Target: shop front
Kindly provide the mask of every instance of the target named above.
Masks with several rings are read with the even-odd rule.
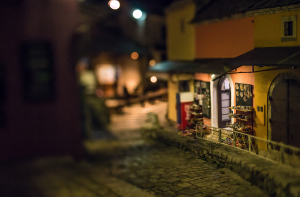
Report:
[[[253,66],[253,71],[255,78],[255,90],[253,95],[254,99],[253,111],[255,111],[254,122],[254,128],[256,136],[269,140],[280,142],[289,145],[300,147],[300,132],[298,132],[299,125],[300,99],[300,72],[298,68],[300,57],[300,47],[265,47],[263,48],[257,48],[234,59],[229,63],[237,65],[249,65]]]
[[[151,71],[156,72],[165,72],[170,73],[169,84],[168,88],[169,94],[168,118],[176,124],[179,130],[191,129],[195,129],[195,123],[203,122],[204,125],[210,126],[214,121],[218,126],[219,114],[221,114],[223,128],[232,120],[228,117],[230,113],[229,108],[233,102],[231,94],[232,94],[230,87],[233,87],[231,78],[226,80],[224,79],[223,90],[220,89],[222,84],[219,85],[219,81],[215,82],[213,79],[225,71],[224,62],[230,60],[230,58],[213,58],[209,59],[198,59],[191,61],[169,61],[160,63],[151,68]],[[187,110],[183,109],[180,103],[184,95],[189,95],[189,99],[182,103],[188,102],[190,106],[190,109],[201,108],[201,111]],[[218,110],[219,105],[218,102],[223,105]],[[196,115],[192,115],[194,114],[199,113]]]

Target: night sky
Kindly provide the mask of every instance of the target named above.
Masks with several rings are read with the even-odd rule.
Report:
[[[134,7],[138,8],[148,13],[164,15],[164,9],[172,2],[176,0],[119,0],[122,7],[122,1],[127,1],[127,3]],[[86,0],[86,2],[87,2],[100,5],[104,5],[108,3],[110,1],[108,0]]]
[[[164,13],[164,9],[172,2],[175,0],[127,0],[130,4],[134,6],[139,7],[143,10],[149,13],[163,14]]]

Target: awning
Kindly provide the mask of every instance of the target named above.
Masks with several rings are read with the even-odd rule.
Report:
[[[237,57],[225,62],[225,65],[228,65],[228,67],[232,68],[230,71],[237,68],[243,66],[268,66],[289,67],[293,67],[300,66],[300,47],[266,47],[262,48],[256,48]],[[212,80],[216,80],[220,78],[229,72],[229,71],[227,71],[214,79]]]
[[[245,65],[248,66],[292,66],[290,67],[296,66],[300,66],[300,47],[267,47],[263,48],[256,48],[233,59],[225,63],[228,64],[232,67],[237,67]]]
[[[182,61],[184,60],[172,61],[165,61],[157,64],[149,69],[151,71],[156,72],[177,73],[192,73],[190,74],[198,73],[219,74],[226,72],[233,69],[230,65],[225,66],[224,62],[226,62],[232,59],[230,58],[214,58],[210,59],[199,59],[193,60],[187,61],[189,60]]]

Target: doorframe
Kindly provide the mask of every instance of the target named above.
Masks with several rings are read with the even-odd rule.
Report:
[[[232,86],[230,84],[229,79],[224,74],[224,76],[220,78],[218,85],[218,90],[217,94],[218,100],[218,128],[222,128],[220,127],[222,123],[222,110],[221,97],[222,89],[221,91],[222,83],[224,83],[225,79],[228,79],[228,80],[230,87],[229,91],[227,89],[226,92],[229,92],[230,95],[229,94],[230,105],[228,106],[231,106],[231,90]],[[231,121],[231,119],[229,116],[229,120]]]
[[[214,127],[218,128],[218,119],[219,114],[218,109],[219,105],[218,104],[218,86],[220,79],[213,81],[212,77],[211,79],[211,116],[211,126]],[[230,74],[229,74],[224,75],[228,78],[230,85],[231,89],[231,106],[234,106],[234,98],[236,97],[232,96],[233,95],[235,95],[235,90],[233,82],[231,77]],[[231,122],[233,123],[234,121],[232,118]],[[220,75],[216,75],[216,77],[218,76]]]
[[[282,73],[278,75],[277,75],[271,83],[269,88],[267,100],[267,136],[268,140],[271,140],[272,134],[272,130],[270,122],[270,120],[272,117],[271,110],[271,106],[270,97],[272,96],[275,86],[280,82],[284,80],[291,79],[299,82],[300,84],[300,78],[297,76],[291,73]]]

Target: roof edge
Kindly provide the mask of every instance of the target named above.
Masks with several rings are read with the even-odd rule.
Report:
[[[300,2],[299,4],[295,4],[286,6],[277,7],[260,9],[256,10],[248,11],[244,13],[236,14],[234,14],[229,17],[218,18],[205,20],[199,21],[195,18],[190,21],[191,24],[198,24],[196,25],[208,24],[226,21],[242,18],[244,18],[254,16],[264,15],[271,14],[275,14],[284,12],[295,11],[299,11],[300,9]]]

